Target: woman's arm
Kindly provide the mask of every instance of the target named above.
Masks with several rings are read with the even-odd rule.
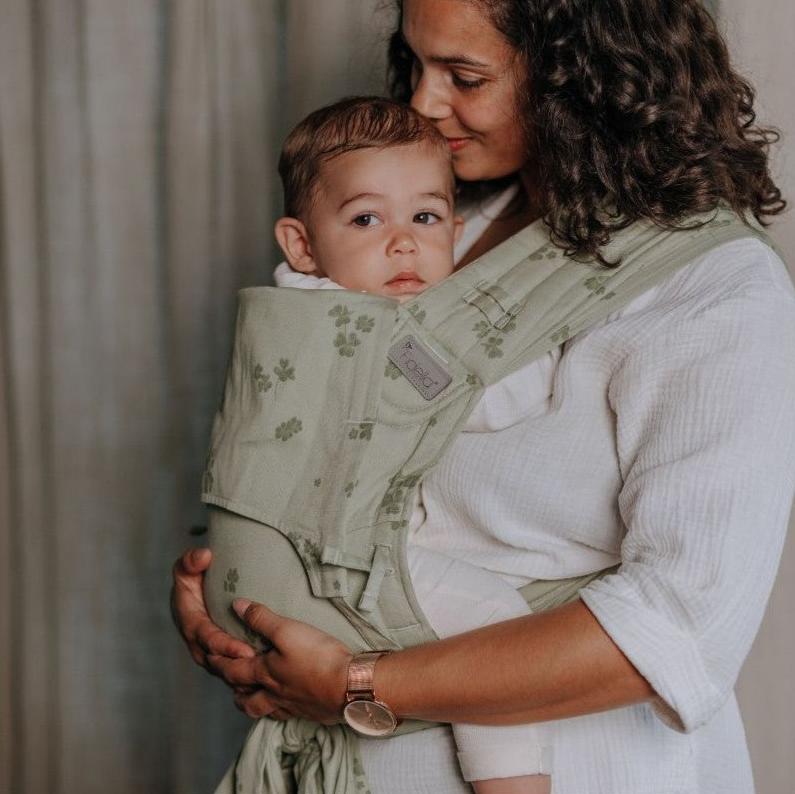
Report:
[[[401,717],[486,724],[509,724],[545,721],[620,707],[652,698],[653,691],[580,601],[556,609],[492,625],[436,642],[397,652],[380,659],[375,670],[376,694]],[[300,716],[326,723],[341,721],[350,651],[335,639],[314,627],[278,616],[263,606],[240,599],[235,606],[244,621],[275,644],[272,651],[253,658],[235,660],[211,655],[210,662],[231,685],[263,687],[253,694],[237,696],[237,704],[250,716]]]
[[[540,722],[611,709],[647,700],[655,695],[649,685],[624,656],[582,602],[578,601],[547,612],[525,616],[391,655],[380,660],[375,680],[378,694],[402,716],[441,721],[498,724]]]

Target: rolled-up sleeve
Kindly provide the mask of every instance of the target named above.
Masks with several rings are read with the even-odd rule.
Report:
[[[670,727],[689,732],[708,721],[729,696],[762,618],[779,562],[795,486],[795,298],[783,279],[781,262],[768,253],[766,265],[720,284],[708,300],[691,301],[685,291],[670,310],[651,312],[637,340],[616,369],[607,395],[615,415],[617,452],[623,482],[618,507],[626,529],[619,572],[589,585],[580,595],[601,625],[657,693],[654,710]]]

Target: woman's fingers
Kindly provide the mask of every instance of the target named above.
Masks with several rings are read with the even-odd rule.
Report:
[[[207,655],[217,655],[238,658],[253,658],[256,654],[256,650],[246,643],[239,640],[226,633],[207,617],[199,620],[196,627],[196,641]]]
[[[275,719],[286,719],[291,716],[286,710],[278,705],[271,696],[261,689],[252,693],[237,693],[234,698],[236,707],[251,718],[256,719],[267,717]]]
[[[208,668],[206,657],[209,654],[226,655],[240,658],[253,657],[257,652],[247,644],[222,631],[208,616],[203,594],[203,577],[213,558],[209,549],[192,549],[185,552],[175,563],[173,569],[173,585],[171,595],[171,610],[174,621],[189,648],[192,658],[203,667]]]
[[[273,702],[278,703],[283,714],[299,716],[328,724],[338,721],[343,708],[348,666],[352,655],[349,649],[334,637],[308,624],[278,615],[262,605],[245,599],[237,599],[233,604],[235,610],[244,622],[274,647],[252,659],[232,659],[211,655],[208,660],[211,667],[234,687],[260,685]]]
[[[262,604],[250,601],[242,598],[234,599],[233,606],[234,610],[242,620],[264,638],[276,645],[275,636],[278,632],[279,628],[287,622],[284,618],[273,612]]]
[[[271,694],[275,694],[280,690],[279,686],[269,674],[261,656],[250,658],[231,658],[225,655],[215,655],[211,654],[207,656],[208,665],[231,686],[238,690],[244,687],[263,688],[269,690]]]
[[[212,558],[212,552],[207,548],[194,548],[186,550],[178,561],[189,575],[194,575],[201,574],[209,568]]]

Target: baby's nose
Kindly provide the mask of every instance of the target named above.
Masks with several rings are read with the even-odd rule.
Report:
[[[407,232],[400,232],[394,236],[390,242],[389,249],[390,254],[403,254],[416,253],[417,247],[416,242],[411,234]]]

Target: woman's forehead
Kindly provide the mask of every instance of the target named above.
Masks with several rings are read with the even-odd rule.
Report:
[[[403,34],[408,44],[415,53],[431,60],[476,65],[488,66],[512,53],[511,47],[493,24],[483,4],[469,0],[403,0]]]

